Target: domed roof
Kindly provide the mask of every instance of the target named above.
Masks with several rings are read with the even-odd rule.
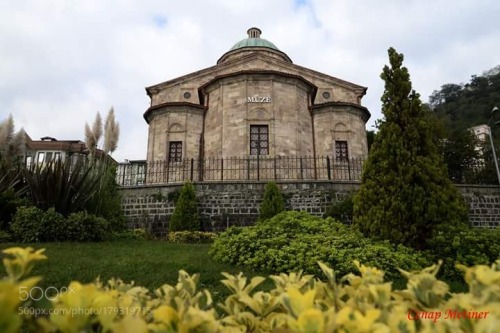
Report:
[[[265,39],[261,38],[260,39],[261,30],[257,28],[251,28],[247,31],[248,35],[248,38],[242,40],[236,43],[230,50],[231,51],[242,48],[251,47],[263,47],[270,48],[275,50],[280,51],[273,43]]]

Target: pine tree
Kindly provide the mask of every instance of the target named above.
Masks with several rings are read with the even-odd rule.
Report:
[[[385,83],[385,91],[381,99],[383,103],[382,109],[385,119],[379,123],[379,130],[364,168],[362,184],[354,199],[354,222],[365,235],[388,240],[418,248],[425,248],[425,242],[435,230],[465,224],[467,220],[467,210],[459,192],[450,182],[445,165],[435,142],[434,127],[429,114],[423,107],[418,93],[413,90],[407,68],[402,66],[403,56],[391,48],[388,50],[391,67],[385,66],[381,75]]]
[[[268,182],[265,188],[263,200],[260,206],[260,213],[259,220],[261,221],[269,219],[276,215],[285,210],[285,202],[281,192],[279,188],[275,182]]]
[[[199,231],[201,227],[198,211],[198,206],[195,189],[193,185],[190,181],[186,181],[183,186],[175,206],[174,212],[170,219],[169,228],[169,232],[178,231],[182,231],[186,230],[191,231]]]

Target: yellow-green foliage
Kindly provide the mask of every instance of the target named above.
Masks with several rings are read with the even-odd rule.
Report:
[[[168,242],[182,244],[192,244],[207,243],[211,243],[217,238],[217,234],[213,232],[193,231],[178,231],[174,232],[169,232],[167,238]]]
[[[491,267],[479,265],[468,268],[460,265],[470,290],[467,294],[450,294],[446,284],[436,278],[440,263],[418,272],[400,272],[408,279],[407,290],[394,291],[390,282],[384,282],[384,272],[356,263],[360,276],[351,273],[336,282],[334,270],[319,262],[325,276],[324,280],[316,280],[313,276],[300,273],[283,274],[270,277],[276,285],[270,292],[256,291],[256,287],[266,279],[262,277],[246,278],[242,274],[232,275],[225,273],[222,282],[232,293],[219,306],[214,305],[209,291],[197,289],[198,276],[181,271],[176,286],[164,285],[152,293],[145,288],[113,279],[104,284],[99,281],[87,284],[71,282],[65,293],[53,298],[49,315],[35,316],[21,309],[37,306],[29,300],[21,301],[21,290],[31,289],[41,278],[26,278],[35,261],[44,259],[43,250],[12,248],[3,252],[14,257],[3,260],[8,275],[0,281],[0,332],[17,332],[22,328],[43,332],[289,332],[494,332],[500,327],[500,258]]]

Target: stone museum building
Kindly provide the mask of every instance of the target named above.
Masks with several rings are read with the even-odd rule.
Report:
[[[182,170],[182,174],[175,176],[180,180],[194,177],[194,180],[262,178],[327,178],[327,171],[318,176],[317,166],[319,158],[328,158],[328,163],[346,163],[353,159],[365,159],[368,153],[365,125],[370,116],[369,110],[360,104],[367,88],[293,63],[290,57],[271,42],[261,37],[261,29],[251,28],[247,31],[248,37],[238,42],[219,58],[215,66],[199,70],[146,88],[152,104],[143,115],[149,126],[147,157],[149,166],[148,173],[156,173],[170,167],[170,172]],[[283,169],[297,169],[287,176],[283,175]],[[260,170],[259,175],[255,175],[255,163],[258,159]],[[162,163],[161,168],[153,167],[153,163]]]

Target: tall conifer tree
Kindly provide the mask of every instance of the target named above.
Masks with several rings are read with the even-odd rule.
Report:
[[[463,225],[467,220],[467,210],[459,192],[449,180],[443,159],[438,151],[433,131],[434,127],[429,114],[422,106],[419,95],[412,88],[409,72],[406,67],[402,67],[403,56],[391,47],[388,51],[391,68],[385,65],[381,77],[385,82],[385,91],[381,99],[383,103],[382,109],[385,119],[379,123],[379,129],[364,169],[362,184],[354,200],[354,222],[360,229],[366,235],[412,246],[416,248],[424,248],[426,241],[437,228],[459,225]]]

